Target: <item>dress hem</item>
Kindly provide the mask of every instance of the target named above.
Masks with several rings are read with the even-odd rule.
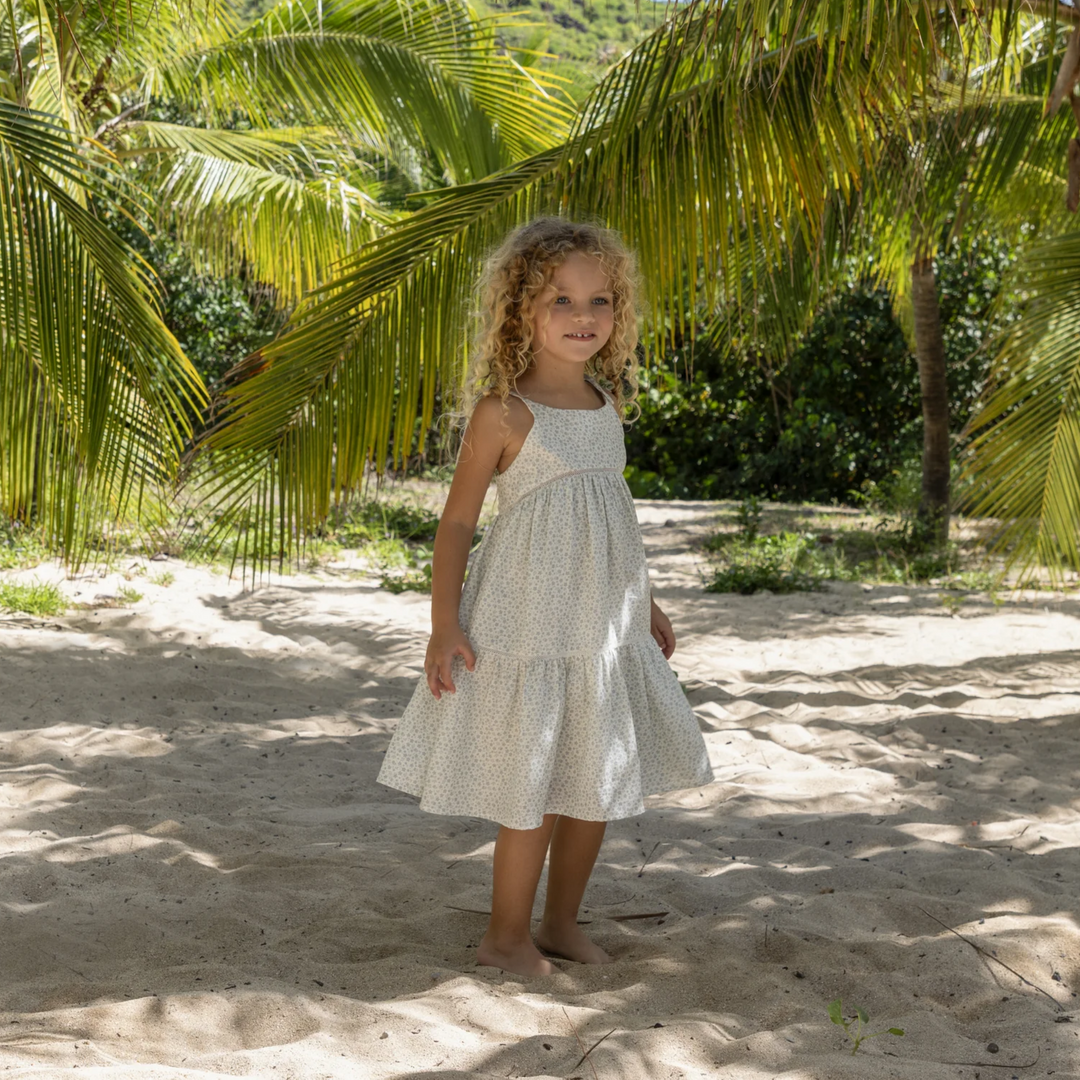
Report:
[[[544,815],[555,814],[574,818],[578,820],[604,822],[623,820],[646,813],[648,809],[642,801],[636,808],[602,817],[584,816],[569,809],[543,809],[540,820],[533,824],[517,824],[510,820],[501,820],[490,813],[477,808],[449,809],[435,809],[432,805],[424,806],[425,799],[420,792],[381,781],[383,786],[409,795],[417,799],[419,810],[440,816],[479,818],[514,830],[529,830],[541,827]],[[715,781],[714,775],[706,779],[688,785],[672,786],[662,785],[655,790],[642,791],[642,799],[705,786]],[[439,800],[427,800],[436,804]]]

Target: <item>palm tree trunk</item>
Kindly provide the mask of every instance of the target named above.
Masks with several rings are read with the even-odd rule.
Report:
[[[912,294],[914,326],[924,425],[924,443],[922,463],[922,487],[918,518],[928,539],[941,545],[948,539],[950,507],[950,463],[949,408],[944,349],[934,266],[931,258],[918,254],[912,264]]]

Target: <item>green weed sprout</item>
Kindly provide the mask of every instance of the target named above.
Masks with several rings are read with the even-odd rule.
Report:
[[[846,1033],[853,1043],[852,1056],[857,1053],[862,1042],[886,1034],[901,1036],[905,1034],[903,1029],[895,1027],[871,1033],[865,1033],[864,1029],[869,1023],[869,1017],[866,1011],[860,1007],[856,1007],[854,1020],[845,1019],[842,1012],[842,1001],[840,997],[829,1003],[828,1008],[829,1017],[832,1023],[843,1027]]]

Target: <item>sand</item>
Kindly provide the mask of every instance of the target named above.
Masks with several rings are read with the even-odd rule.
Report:
[[[111,573],[63,580],[72,599],[90,603],[128,583],[144,594],[132,608],[95,607],[52,620],[0,615],[0,1076],[154,1078],[237,1076],[286,1078],[513,1077],[795,1080],[1080,1077],[1079,759],[1080,602],[1062,593],[993,598],[972,593],[947,606],[935,588],[837,586],[817,595],[735,597],[701,592],[704,564],[692,547],[716,517],[716,503],[637,503],[657,595],[678,635],[672,663],[699,718],[717,776],[713,785],[652,799],[645,815],[611,824],[581,916],[617,962],[601,968],[561,962],[559,974],[532,982],[474,965],[474,949],[485,924],[495,825],[478,819],[423,815],[410,797],[375,784],[382,753],[423,666],[429,597],[391,593],[348,565],[272,580],[258,591],[206,569],[132,559]],[[904,1028],[864,1043],[856,1056],[826,1010],[834,998],[869,1011],[872,1028]],[[49,565],[12,577],[63,577]],[[148,583],[164,569],[176,578],[169,586]]]

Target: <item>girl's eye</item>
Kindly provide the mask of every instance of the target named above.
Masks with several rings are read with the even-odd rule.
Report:
[[[594,299],[594,303],[602,305],[606,305],[610,302],[607,298],[599,297]]]

